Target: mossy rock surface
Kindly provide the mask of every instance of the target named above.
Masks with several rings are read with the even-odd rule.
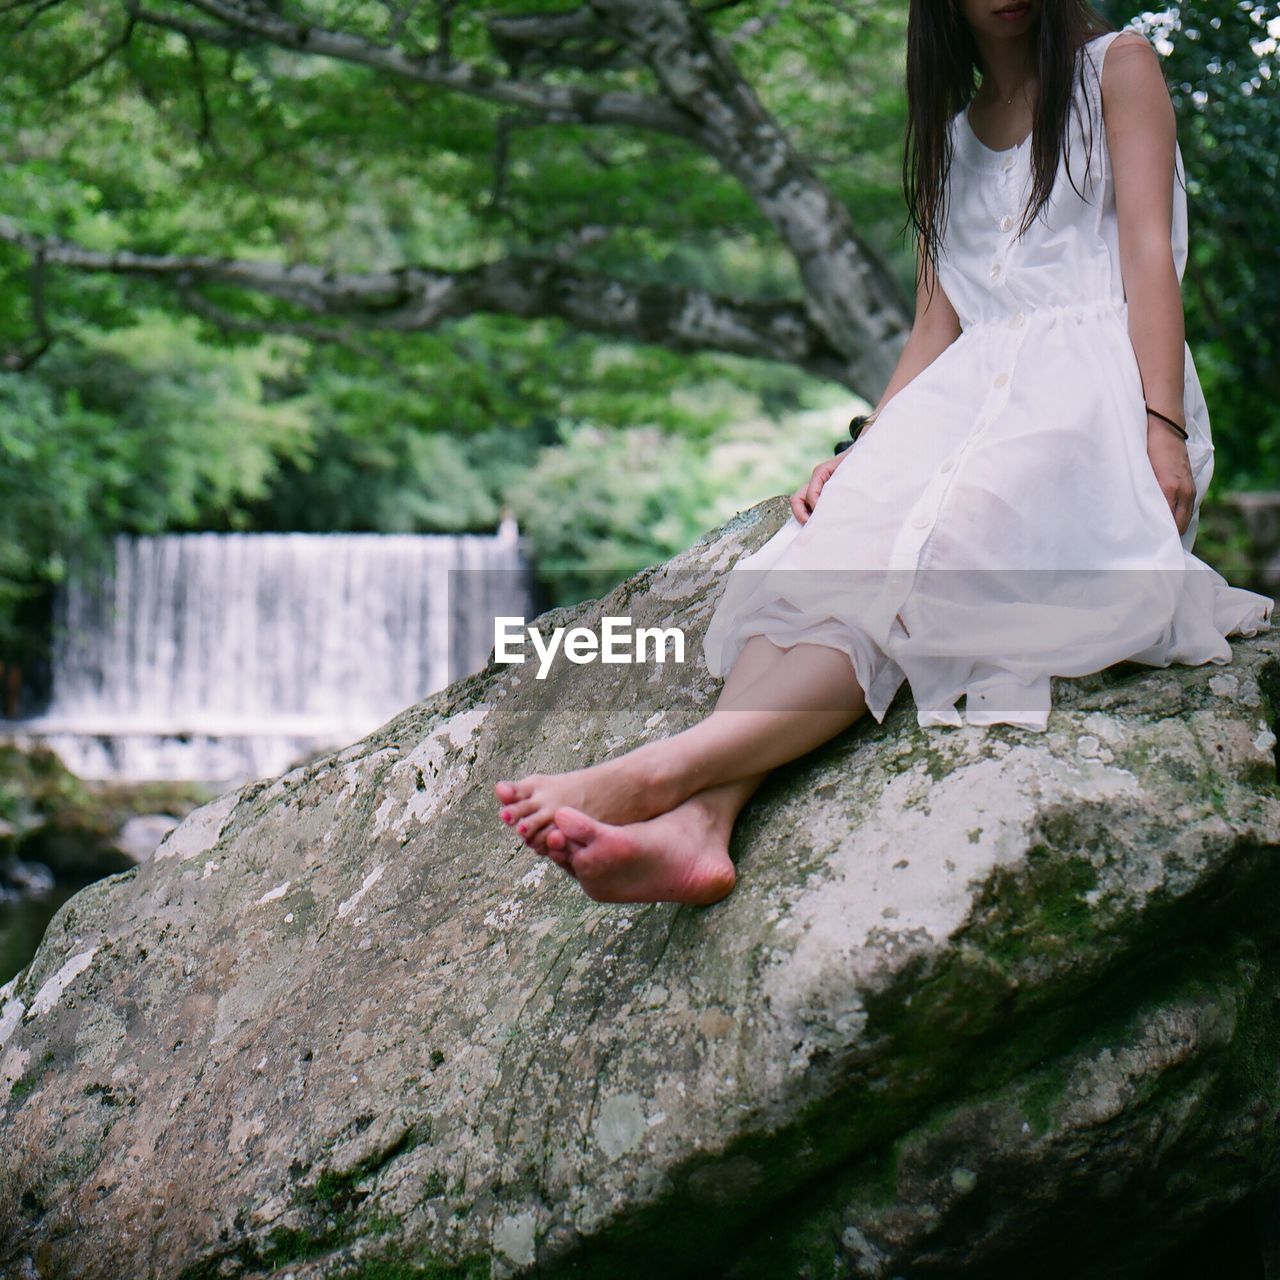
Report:
[[[52,749],[37,742],[4,742],[0,742],[0,886],[4,881],[4,863],[10,859],[46,866],[59,884],[80,886],[111,872],[126,870],[140,859],[122,836],[126,824],[140,815],[172,814],[178,819],[213,798],[217,792],[206,785],[181,781],[114,782],[84,781],[71,772]]]
[[[636,576],[605,598],[542,619],[593,626],[603,612],[687,629],[686,663],[607,668],[595,666],[492,666],[411,709],[347,750],[227,793],[190,814],[146,865],[90,886],[62,906],[33,962],[0,992],[0,1275],[78,1280],[136,1277],[680,1277],[1153,1276],[1185,1237],[1277,1176],[1280,835],[1273,701],[1280,684],[1280,636],[1234,641],[1231,665],[1159,670],[1129,666],[1055,685],[1050,730],[918,728],[907,689],[881,726],[870,720],[770,777],[741,818],[733,844],[739,887],[712,908],[597,905],[496,821],[494,779],[573,767],[686,727],[710,710],[719,686],[700,663],[700,639],[732,561],[761,544],[787,516],[778,498],[744,513],[674,562]]]

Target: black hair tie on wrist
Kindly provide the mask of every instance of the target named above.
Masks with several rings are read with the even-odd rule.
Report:
[[[1185,428],[1167,416],[1148,405],[1145,405],[1147,412],[1168,424],[1185,442],[1190,438]]]
[[[839,441],[834,448],[834,454],[838,455],[850,447],[855,442],[871,415],[867,414],[859,414],[852,418],[848,430],[851,438],[846,441]]]

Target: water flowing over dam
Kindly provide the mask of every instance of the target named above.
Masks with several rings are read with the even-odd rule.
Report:
[[[514,521],[508,518],[495,534],[315,534],[203,533],[118,537],[106,571],[71,574],[56,596],[51,701],[43,715],[2,726],[9,735],[44,742],[75,772],[87,779],[187,778],[232,783],[278,774],[303,756],[351,744],[434,690],[483,667],[493,647],[495,615],[531,615],[531,578]]]

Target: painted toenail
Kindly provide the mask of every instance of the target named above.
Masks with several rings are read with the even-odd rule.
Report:
[[[517,829],[521,834],[525,833],[528,825],[522,822],[518,824]]]
[[[512,816],[508,810],[503,809],[500,814],[501,818],[504,823],[510,824],[512,820]]]

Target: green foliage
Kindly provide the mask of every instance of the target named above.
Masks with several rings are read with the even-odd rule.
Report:
[[[87,812],[91,806],[83,783],[68,771],[54,753],[45,749],[23,751],[9,745],[0,745],[0,818],[21,833],[54,817],[61,818],[70,813]]]
[[[241,526],[248,522],[243,503],[265,493],[267,480],[283,459],[297,457],[308,442],[309,418],[296,399],[271,400],[270,384],[291,358],[285,344],[277,339],[223,353],[199,342],[194,321],[147,312],[130,325],[109,331],[90,330],[57,346],[29,373],[0,376],[0,646],[15,643],[19,606],[43,584],[61,581],[71,555],[93,556],[115,532],[156,532],[167,528]]]
[[[0,376],[0,645],[14,642],[14,619],[34,580],[57,580],[65,569],[64,552],[86,532],[88,503],[96,482],[91,464],[96,440],[106,435],[108,425],[71,398],[59,405],[46,387],[31,379],[12,374]]]
[[[422,531],[490,528],[524,488],[541,454],[583,423],[608,431],[638,426],[685,437],[692,448],[724,425],[730,409],[780,413],[802,404],[813,382],[796,372],[580,335],[559,322],[475,314],[428,333],[363,332],[336,346],[195,321],[172,283],[33,264],[27,251],[0,243],[0,351],[29,350],[45,326],[55,337],[50,351],[31,371],[0,378],[0,653],[19,644],[21,602],[63,575],[68,558],[100,550],[114,533],[188,528]],[[74,6],[7,10],[0,25],[13,55],[0,95],[0,141],[8,160],[3,214],[25,229],[107,252],[194,253],[371,272],[415,263],[460,270],[512,254],[545,254],[588,223],[603,235],[571,251],[575,267],[760,296],[795,294],[796,270],[767,223],[733,180],[695,147],[641,130],[564,127],[512,130],[500,185],[493,168],[503,108],[339,63],[254,46],[232,51],[140,25],[121,48],[126,14],[107,0],[81,0]],[[805,15],[736,45],[765,98],[830,155],[815,155],[850,199],[892,203],[896,141],[879,108],[898,91],[896,67],[881,54],[901,37],[901,18],[869,15],[859,22],[812,4]],[[591,546],[602,526],[571,518],[585,542],[576,550],[544,519],[550,554],[594,566],[668,549],[675,530],[700,531],[684,478],[661,516],[623,548]],[[315,320],[304,308],[220,285],[203,289],[205,300],[250,324]],[[453,52],[502,74],[480,11],[462,8],[452,17]],[[389,11],[379,4],[309,5],[313,16],[386,41]],[[651,72],[626,67],[564,78],[652,92]],[[437,36],[434,11],[407,11],[399,40],[429,46]],[[718,403],[692,393],[712,379],[735,390]],[[731,37],[743,14],[712,18]],[[832,21],[846,45],[832,46]]]
[[[265,494],[267,481],[281,459],[299,455],[312,428],[306,404],[297,397],[275,398],[270,387],[299,355],[298,344],[275,339],[223,353],[199,341],[194,320],[145,312],[136,324],[104,333],[90,333],[82,344],[62,346],[40,365],[37,376],[59,402],[82,406],[103,428],[96,443],[97,458],[110,483],[100,489],[103,519],[138,532],[221,520],[236,524],[240,503]]]
[[[1157,43],[1178,118],[1179,140],[1187,175],[1190,252],[1183,285],[1188,337],[1205,390],[1217,449],[1215,488],[1274,487],[1280,484],[1280,417],[1274,410],[1280,394],[1280,79],[1280,4],[1194,0],[1145,17],[1139,24]]]
[[[709,526],[770,495],[797,487],[841,435],[852,409],[846,396],[833,397],[837,406],[794,418],[786,436],[769,420],[748,420],[722,428],[701,442],[654,427],[604,428],[586,424],[564,429],[558,446],[543,450],[526,476],[506,493],[509,503],[533,547],[538,576],[555,604],[574,603],[600,594],[631,573],[667,559],[691,545]]]
[[[562,603],[599,594],[632,570],[666,558],[693,542],[701,530],[697,516],[711,499],[700,449],[695,444],[652,428],[608,429],[589,427],[568,434],[561,448],[545,451],[514,498],[517,517],[540,552],[537,562],[540,577],[553,587],[554,597]]]

